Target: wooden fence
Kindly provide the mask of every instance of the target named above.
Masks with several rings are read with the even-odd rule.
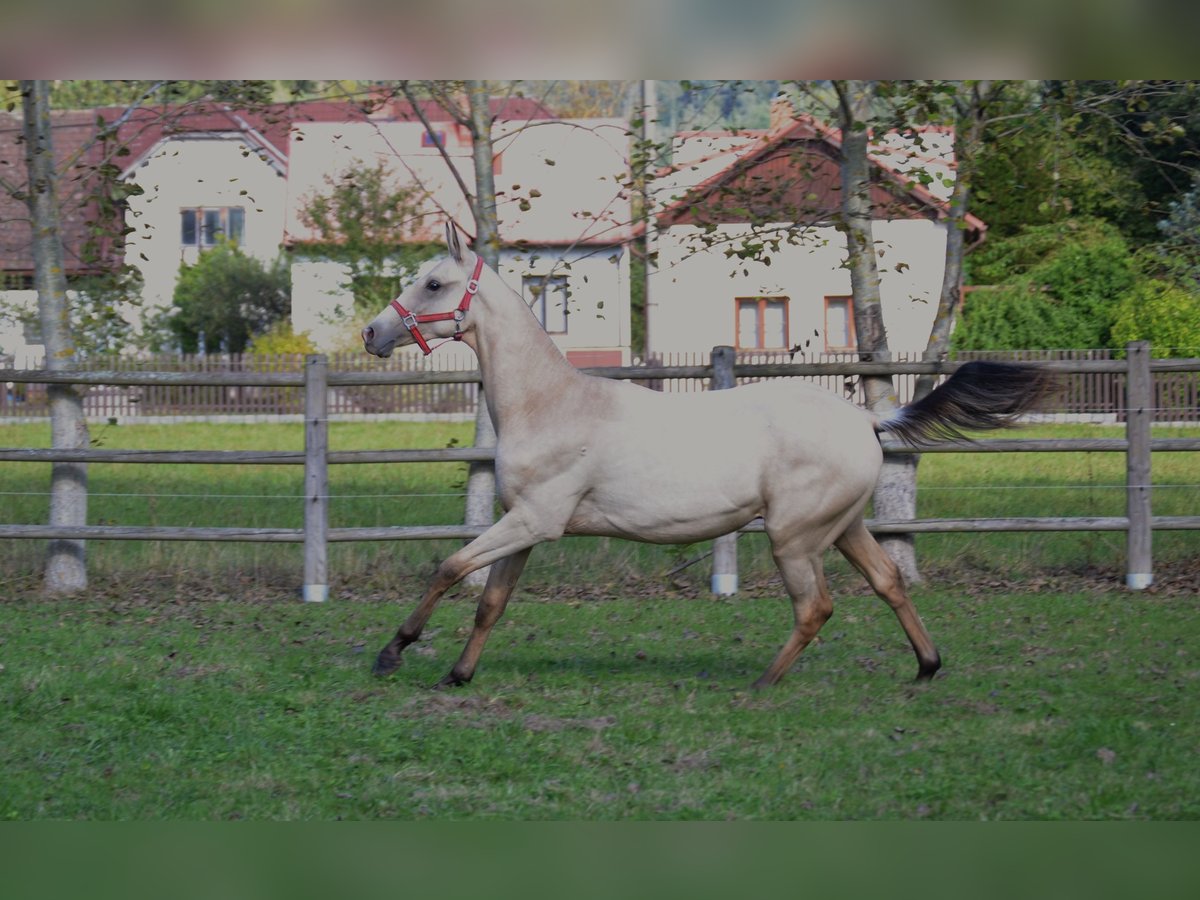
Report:
[[[84,398],[85,414],[93,420],[143,421],[185,417],[303,415],[305,395],[299,379],[277,384],[215,379],[199,381],[99,382],[87,385]],[[327,404],[330,415],[388,414],[467,417],[474,414],[478,398],[477,381],[450,379],[440,380],[404,380],[364,384],[341,383],[331,386]],[[981,358],[1062,363],[1093,361],[1118,362],[1113,368],[1064,369],[1064,388],[1059,412],[1070,419],[1122,422],[1126,370],[1111,350],[1059,351],[959,352],[952,362]],[[195,355],[161,354],[142,357],[99,357],[88,360],[82,369],[94,373],[157,373],[246,375],[283,374],[302,376],[306,362],[303,355]],[[787,352],[738,352],[739,383],[763,377],[744,367],[800,365],[797,375],[768,377],[800,377],[861,403],[864,399],[852,366],[813,374],[815,366],[857,363],[857,354],[824,354],[794,358]],[[461,346],[445,346],[433,358],[400,351],[384,362],[358,351],[329,355],[329,369],[340,373],[369,372],[471,374],[476,366],[474,355]],[[1157,368],[1152,372],[1154,417],[1156,422],[1200,422],[1200,373]],[[626,375],[665,393],[708,390],[709,357],[707,353],[675,353],[653,358],[640,367],[641,375]],[[0,392],[0,419],[48,417],[45,384],[7,380]],[[896,377],[898,399],[904,404],[912,398],[917,372],[902,371]],[[895,362],[919,362],[917,354],[896,354]],[[664,369],[698,374],[647,377]]]
[[[326,550],[328,542],[474,538],[485,528],[466,526],[328,528],[328,466],[340,464],[489,461],[495,456],[488,448],[329,452],[327,430],[332,398],[343,390],[383,386],[479,386],[478,371],[439,372],[402,370],[330,371],[326,356],[308,356],[303,371],[217,371],[201,372],[0,370],[0,381],[23,385],[65,384],[182,390],[190,387],[289,389],[301,393],[306,427],[306,449],[302,452],[250,451],[138,451],[107,449],[0,449],[0,462],[202,463],[303,465],[305,469],[304,528],[296,529],[94,525],[73,527],[0,524],[0,538],[89,540],[96,539],[290,542],[305,544],[304,598],[323,601],[327,592]],[[1124,359],[1047,360],[1043,364],[1064,375],[1104,373],[1120,376],[1127,396],[1124,403],[1125,439],[988,439],[970,443],[950,442],[920,452],[1119,452],[1127,454],[1127,515],[1114,517],[1074,517],[870,520],[867,525],[876,533],[1036,531],[1125,531],[1127,535],[1127,584],[1136,590],[1152,582],[1151,535],[1153,530],[1200,530],[1200,516],[1154,517],[1151,510],[1151,452],[1200,450],[1200,438],[1150,438],[1155,409],[1154,376],[1166,373],[1200,374],[1200,359],[1153,360],[1146,343],[1131,344]],[[705,364],[588,369],[592,374],[654,384],[673,379],[708,379],[724,385],[736,380],[782,377],[845,379],[865,375],[949,375],[959,362],[895,362],[747,363],[724,351]],[[912,448],[886,440],[885,453],[912,452]],[[752,523],[743,531],[762,531],[761,523]]]

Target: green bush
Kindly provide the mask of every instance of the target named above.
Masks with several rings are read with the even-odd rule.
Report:
[[[284,259],[279,259],[268,268],[256,258],[246,255],[232,242],[222,242],[212,249],[204,252],[195,265],[182,265],[174,296],[174,306],[167,314],[163,323],[183,352],[244,352],[253,335],[264,332],[289,314],[290,307],[290,269]]]
[[[1079,220],[1027,228],[1015,236],[980,248],[971,257],[972,282],[989,288],[971,293],[952,342],[956,348],[973,350],[1014,349],[1097,348],[1113,347],[1112,329],[1120,303],[1141,279],[1133,256],[1117,229],[1099,220]]]
[[[1157,279],[1147,279],[1136,286],[1120,303],[1112,328],[1113,341],[1119,347],[1130,341],[1145,340],[1151,343],[1153,356],[1160,358],[1175,356],[1190,357],[1200,355],[1200,297],[1179,286]]]
[[[285,319],[275,323],[264,332],[253,337],[247,351],[255,355],[314,354],[319,351],[307,331],[296,333],[291,322]]]

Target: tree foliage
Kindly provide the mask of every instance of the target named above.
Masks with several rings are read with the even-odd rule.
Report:
[[[335,260],[344,264],[347,272],[346,290],[353,296],[357,313],[374,313],[398,294],[402,273],[413,269],[436,252],[435,245],[418,240],[426,210],[422,207],[427,195],[417,186],[400,182],[382,160],[371,166],[359,161],[345,171],[325,177],[326,191],[308,198],[300,214],[301,221],[314,231],[314,240],[296,249],[301,254]]]
[[[1137,185],[1137,202],[1123,205],[1109,218],[1126,236],[1132,246],[1139,247],[1158,240],[1156,224],[1179,194],[1188,190],[1200,155],[1200,83],[1192,81],[1141,80],[1117,81],[1094,81],[1046,82],[1046,93],[1079,111],[1091,145],[1123,175]]]
[[[52,98],[55,109],[87,109],[99,107],[122,107],[147,102],[169,105],[183,104],[207,98],[242,108],[268,103],[280,91],[290,85],[311,84],[307,82],[281,82],[254,80],[61,80],[53,83]]]
[[[112,272],[82,277],[71,283],[72,299],[70,310],[71,327],[76,339],[76,350],[82,359],[97,355],[119,353],[128,347],[132,330],[131,313],[141,305],[142,277],[138,269],[128,266]]]
[[[167,311],[161,325],[183,352],[243,352],[253,336],[261,334],[290,313],[290,269],[282,257],[268,267],[257,259],[245,254],[232,242],[223,242],[202,254],[195,265],[182,265],[175,291],[173,308]]]
[[[970,293],[952,344],[962,350],[1010,349],[1103,348],[1113,346],[1112,328],[1120,302],[1141,278],[1133,255],[1118,229],[1100,220],[1070,220],[1058,223],[1025,227],[1012,238],[987,244],[975,252],[970,265],[976,282],[990,287]]]
[[[1157,358],[1176,356],[1192,357],[1200,355],[1200,296],[1177,285],[1157,279],[1145,279],[1135,286],[1118,305],[1112,327],[1112,337],[1115,345],[1120,348],[1130,341],[1141,340],[1150,342],[1152,355]]]
[[[1174,280],[1186,285],[1193,291],[1200,291],[1200,173],[1193,175],[1192,188],[1169,203],[1167,215],[1157,223],[1161,240],[1152,248],[1155,264],[1164,271],[1171,273]]]
[[[1040,87],[1010,83],[993,111],[977,166],[975,211],[988,225],[991,238],[1011,237],[1027,226],[1047,225],[1079,217],[1112,219],[1127,217],[1126,210],[1143,208],[1146,204],[1140,186],[1129,172],[1106,154],[1107,146],[1089,126],[1091,120],[1062,100],[1046,97]]]

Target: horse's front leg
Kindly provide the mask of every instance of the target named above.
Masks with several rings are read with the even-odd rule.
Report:
[[[527,548],[493,564],[477,608],[473,630],[460,656],[448,674],[438,683],[438,687],[460,686],[470,681],[474,674],[480,656],[492,629],[503,614],[527,561],[532,548]]]
[[[395,636],[379,653],[373,669],[375,675],[387,675],[399,668],[402,650],[418,639],[438,602],[449,589],[468,574],[500,560],[528,550],[537,543],[560,536],[561,530],[553,535],[529,526],[526,515],[514,510],[507,513],[484,533],[444,561],[439,567],[419,605],[402,624]],[[524,563],[524,557],[515,572],[518,576]]]

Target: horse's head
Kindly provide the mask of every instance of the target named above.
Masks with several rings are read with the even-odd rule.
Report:
[[[421,268],[415,281],[366,326],[361,333],[366,351],[382,358],[388,358],[396,347],[416,342],[427,355],[430,351],[427,338],[447,338],[460,339],[470,326],[467,315],[470,303],[477,289],[482,267],[482,257],[475,258],[473,271],[465,268],[464,251],[453,223],[447,221],[446,228],[448,255],[440,260],[428,263]]]

